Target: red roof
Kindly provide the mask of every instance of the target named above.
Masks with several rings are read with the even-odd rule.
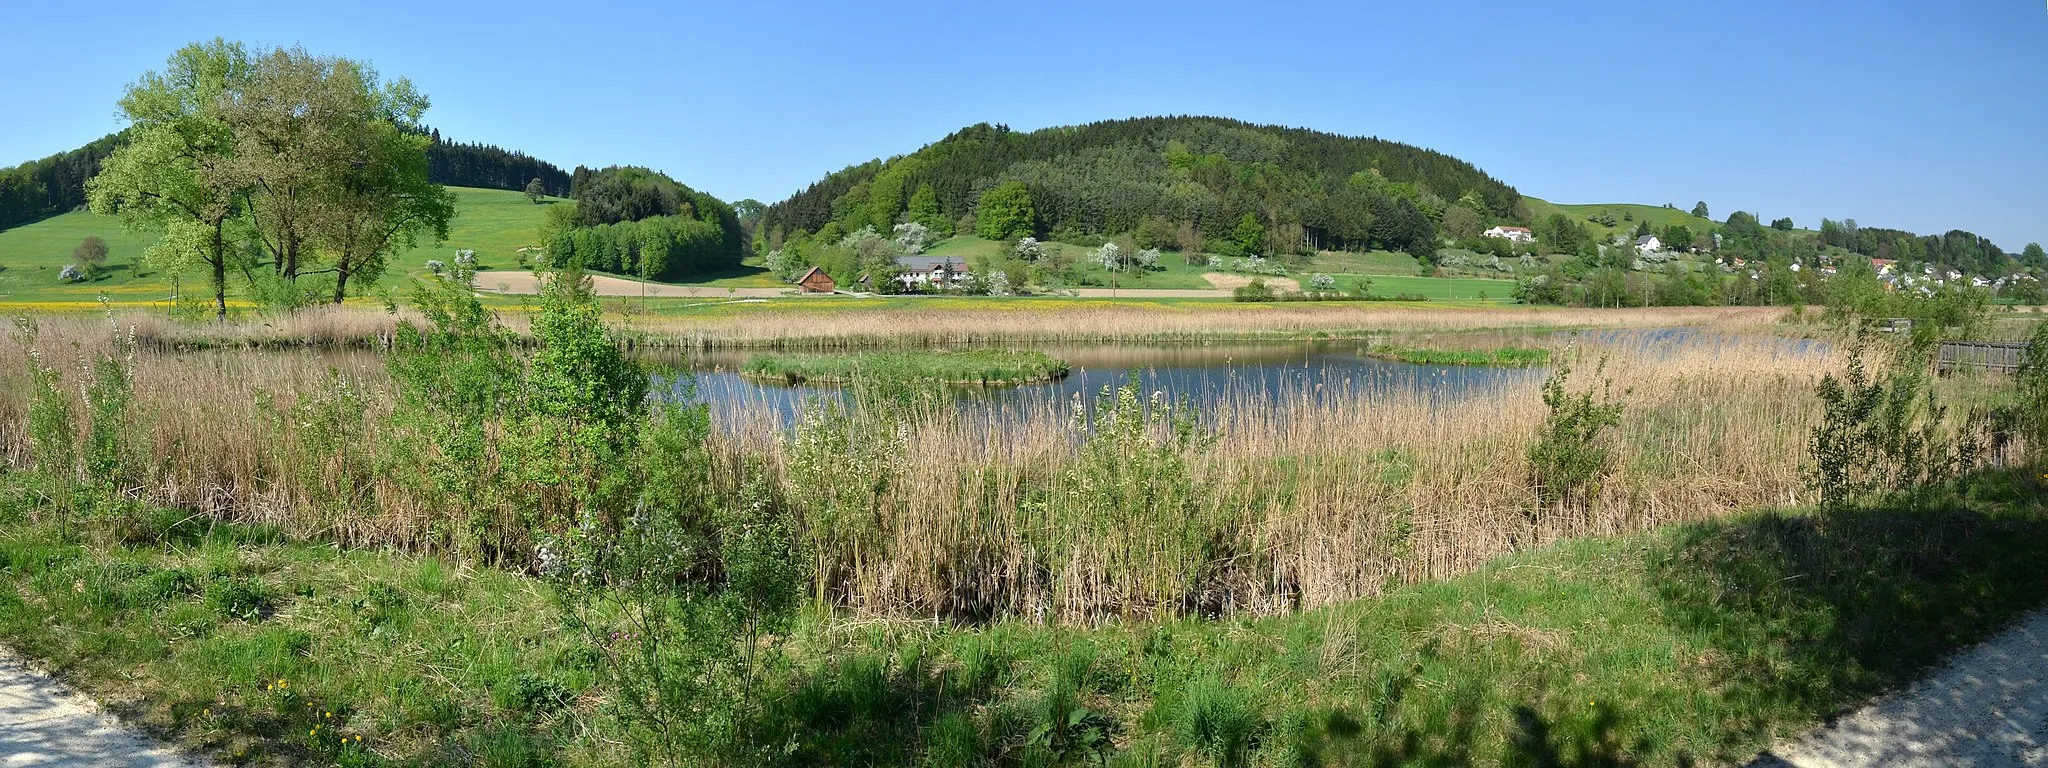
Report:
[[[1499,229],[1505,232],[1515,232],[1532,233],[1531,229],[1525,227],[1515,226],[1500,226]]]

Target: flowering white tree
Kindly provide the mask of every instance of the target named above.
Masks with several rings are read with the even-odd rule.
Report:
[[[1034,237],[1027,236],[1019,240],[1015,247],[1015,252],[1018,257],[1028,262],[1037,262],[1043,259],[1046,254],[1044,246]]]
[[[796,254],[779,249],[769,251],[764,258],[764,265],[775,278],[784,282],[793,282],[800,277],[806,266]]]
[[[430,259],[425,262],[425,268],[432,273],[438,275],[444,271],[446,266],[443,261]]]
[[[929,231],[923,224],[914,221],[894,225],[894,237],[897,247],[905,253],[914,255],[922,253],[930,244],[931,238]]]
[[[1160,252],[1157,248],[1151,249],[1142,249],[1137,251],[1134,258],[1136,262],[1140,267],[1148,269],[1156,267],[1159,260]]]
[[[475,271],[477,262],[474,249],[459,249],[456,253],[454,261],[456,267],[461,270],[468,271]]]
[[[995,271],[987,279],[985,285],[986,293],[991,296],[1010,296],[1014,292],[1009,280],[1006,271]]]
[[[1310,280],[1311,286],[1317,290],[1321,291],[1325,291],[1333,289],[1337,283],[1331,275],[1321,273],[1317,273],[1312,276]]]
[[[1121,249],[1112,241],[1104,244],[1093,253],[1093,260],[1099,263],[1106,269],[1119,272],[1124,266],[1124,259]]]

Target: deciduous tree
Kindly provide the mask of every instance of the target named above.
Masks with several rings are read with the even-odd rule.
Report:
[[[73,260],[86,275],[93,275],[98,273],[108,256],[109,250],[106,242],[98,236],[86,236],[73,251]]]
[[[981,196],[976,214],[976,231],[982,238],[994,240],[1010,240],[1035,234],[1037,216],[1029,190],[1022,182],[1010,181],[991,188]]]
[[[546,189],[543,181],[540,178],[536,177],[526,184],[524,191],[525,196],[534,204],[539,204],[546,195]]]
[[[246,229],[233,224],[245,210],[250,191],[244,176],[230,172],[236,150],[235,138],[223,116],[228,97],[247,82],[252,64],[243,46],[220,39],[184,47],[171,57],[164,70],[147,72],[130,87],[120,101],[121,112],[131,123],[131,142],[112,153],[88,185],[88,195],[95,212],[119,215],[126,227],[160,233],[160,239],[143,253],[147,263],[174,273],[195,265],[208,268],[217,319],[226,320],[225,292],[228,260],[239,248]]]

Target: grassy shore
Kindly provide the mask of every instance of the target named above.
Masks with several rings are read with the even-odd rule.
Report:
[[[1058,380],[1068,373],[1067,363],[1037,351],[959,350],[821,354],[762,354],[751,357],[742,368],[743,376],[794,383],[849,383],[865,376],[887,381],[933,381],[946,384],[982,386],[1004,386]]]
[[[1987,636],[2048,596],[2037,554],[2048,546],[2048,511],[2038,479],[2018,473],[1979,476],[1911,507],[1740,515],[1648,533],[1562,543],[1502,557],[1465,576],[1291,615],[1251,620],[1178,619],[1067,629],[1010,619],[979,627],[811,612],[788,639],[795,664],[761,683],[774,703],[744,729],[787,765],[1201,765],[1728,764],[1909,679],[1948,652]],[[158,732],[234,765],[625,765],[603,686],[561,625],[549,588],[520,576],[420,556],[294,540],[269,527],[213,523],[184,511],[110,508],[62,514],[37,501],[19,473],[0,487],[0,638]]]
[[[1489,349],[1429,349],[1383,345],[1373,347],[1370,352],[1372,356],[1418,364],[1433,365],[1523,367],[1539,366],[1548,363],[1551,353],[1549,349],[1520,347],[1501,347]]]

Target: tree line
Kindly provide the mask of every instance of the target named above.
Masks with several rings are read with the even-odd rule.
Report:
[[[569,196],[571,189],[570,174],[550,163],[532,157],[523,152],[481,143],[458,143],[443,139],[438,129],[427,129],[434,143],[428,148],[429,177],[435,184],[514,191],[524,191],[530,182],[536,179],[540,181],[543,194],[559,197]]]

